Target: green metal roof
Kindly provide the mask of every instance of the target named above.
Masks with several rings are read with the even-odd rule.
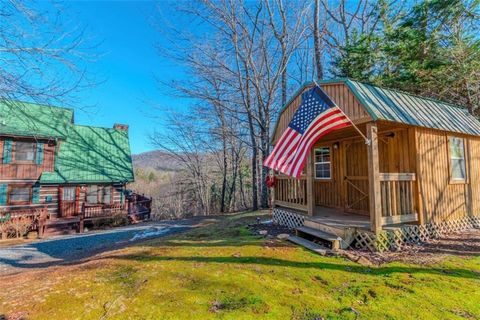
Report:
[[[468,113],[467,109],[463,107],[432,99],[418,96],[396,90],[383,88],[347,79],[344,82],[372,117],[373,120],[384,120],[442,130],[473,135],[480,135],[480,122],[473,116]]]
[[[320,81],[316,81],[320,84],[337,83],[344,83],[350,90],[369,114],[373,120],[383,120],[430,128],[473,135],[480,135],[480,122],[473,116],[469,114],[466,108],[448,103],[403,92],[397,90],[384,88],[344,78]],[[279,113],[274,132],[276,131],[278,124],[278,120],[285,108],[308,86],[314,85],[314,82],[307,82],[300,88],[282,108]]]
[[[33,136],[39,138],[52,138],[65,139],[68,133],[68,129],[73,121],[73,110],[69,109],[29,103],[3,100],[0,103],[0,135],[25,136]]]
[[[99,183],[130,182],[134,180],[132,162],[129,143],[128,132],[123,130],[84,126],[72,125],[66,140],[61,142],[59,146],[59,150],[55,162],[55,172],[45,172],[41,174],[40,183],[46,184],[69,183]]]

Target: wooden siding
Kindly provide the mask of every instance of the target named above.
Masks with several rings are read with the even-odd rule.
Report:
[[[331,98],[347,115],[351,119],[356,122],[365,122],[371,120],[369,115],[350,91],[344,83],[333,83],[331,84],[325,84],[321,85],[324,90]],[[280,137],[287,127],[295,112],[298,108],[301,102],[301,93],[298,96],[294,98],[290,104],[283,111],[278,120],[278,125],[274,135],[273,143],[275,143]],[[307,87],[303,92],[311,88],[312,87]]]
[[[315,205],[331,207],[343,209],[347,211],[363,214],[368,214],[369,203],[368,198],[368,175],[367,148],[364,140],[358,137],[351,139],[342,138],[337,141],[333,140],[325,141],[321,140],[315,144],[314,148],[325,146],[331,147],[332,153],[332,179],[328,180],[314,180],[314,185]],[[380,172],[385,173],[415,173],[415,163],[412,159],[411,152],[414,152],[414,144],[411,140],[411,132],[406,128],[390,128],[379,133],[379,158]],[[351,130],[343,129],[345,133],[351,133]],[[339,148],[334,148],[335,142]],[[341,134],[341,130],[337,134]]]
[[[418,170],[419,195],[423,211],[425,222],[439,222],[447,220],[452,220],[461,218],[467,215],[479,215],[479,190],[480,178],[479,174],[480,166],[480,139],[476,137],[471,137],[465,136],[465,144],[467,163],[467,181],[464,183],[452,183],[450,180],[450,162],[448,150],[448,136],[463,136],[447,133],[442,131],[419,128],[417,128]]]
[[[13,209],[18,210],[39,207],[43,207],[46,205],[51,218],[60,217],[59,207],[60,199],[60,194],[59,190],[64,186],[54,185],[41,185],[40,192],[39,203],[35,204],[25,205],[9,205],[1,206],[0,208],[6,210]],[[108,187],[112,187],[112,204],[121,203],[122,198],[120,192],[116,190],[116,186],[110,186]],[[79,188],[78,210],[82,209],[82,205],[86,202],[86,188]],[[8,185],[18,185],[19,182],[9,182]],[[51,201],[47,202],[47,197],[51,197]],[[34,183],[27,183],[33,186]],[[24,182],[20,182],[20,183],[24,184]]]
[[[3,159],[3,152],[4,138],[0,138],[0,177],[5,180],[10,179],[16,179],[20,180],[25,179],[38,179],[43,171],[54,171],[54,162],[55,146],[49,146],[46,142],[44,145],[44,159],[42,164],[38,165],[34,163],[30,164],[17,164],[13,163],[7,164],[3,164],[1,160]]]

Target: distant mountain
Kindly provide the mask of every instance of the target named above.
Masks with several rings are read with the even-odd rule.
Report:
[[[147,169],[152,169],[164,171],[177,171],[182,168],[182,164],[166,152],[158,150],[151,151],[132,155],[132,157],[134,168]]]

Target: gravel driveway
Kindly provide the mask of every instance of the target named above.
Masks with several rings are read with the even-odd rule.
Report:
[[[66,263],[85,258],[101,252],[118,248],[145,239],[160,237],[183,231],[198,226],[199,219],[187,219],[189,220],[173,221],[151,222],[139,225],[124,227],[108,230],[76,235],[59,236],[20,245],[15,245],[3,248],[0,247],[0,275],[15,273],[34,268],[40,268],[62,263]]]

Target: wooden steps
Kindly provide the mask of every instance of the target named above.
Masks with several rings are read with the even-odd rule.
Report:
[[[296,228],[296,232],[297,236],[301,237],[307,240],[317,243],[321,243],[325,246],[333,250],[337,250],[341,248],[341,244],[342,238],[334,234],[328,233],[321,230],[305,226],[300,227]]]
[[[325,255],[331,251],[327,248],[314,242],[308,240],[301,237],[295,236],[291,236],[286,239],[291,242],[304,247],[321,255]]]

